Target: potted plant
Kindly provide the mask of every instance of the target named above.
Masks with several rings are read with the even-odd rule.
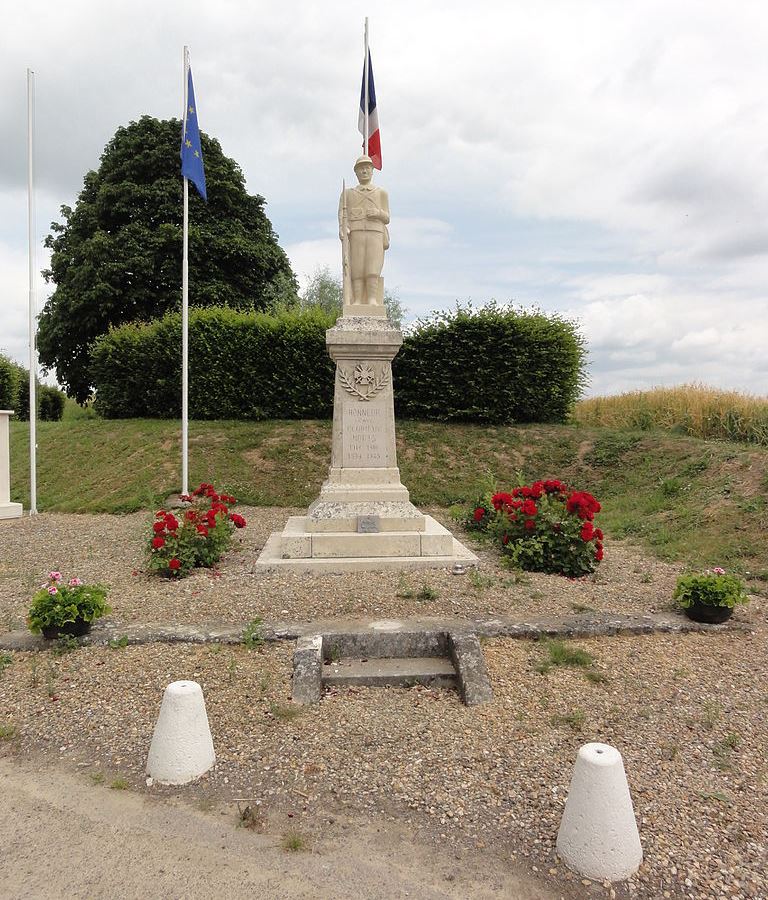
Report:
[[[73,577],[65,584],[59,571],[51,571],[48,576],[48,581],[34,594],[28,617],[29,628],[34,633],[42,633],[44,638],[53,639],[63,634],[81,636],[89,632],[92,622],[111,611],[106,602],[107,589],[101,585],[87,585],[77,577]]]
[[[730,618],[736,605],[748,603],[748,598],[743,581],[736,575],[728,574],[720,566],[703,573],[683,575],[678,578],[673,597],[688,617],[696,621],[713,624],[723,623]]]

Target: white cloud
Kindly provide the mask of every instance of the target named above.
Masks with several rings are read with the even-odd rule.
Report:
[[[593,390],[695,378],[763,392],[768,235],[763,219],[768,203],[768,58],[763,50],[768,8],[756,0],[743,0],[726,16],[721,4],[688,0],[617,4],[608,0],[555,1],[525,6],[478,0],[469,14],[465,3],[391,0],[371,17],[371,37],[383,141],[384,171],[376,177],[391,193],[392,240],[384,275],[413,315],[452,305],[457,298],[513,300],[579,316],[592,348]],[[71,203],[116,127],[145,113],[165,117],[179,115],[181,44],[190,43],[202,124],[242,166],[250,189],[268,198],[267,211],[302,282],[319,266],[341,270],[335,215],[342,176],[350,182],[359,144],[356,122],[361,68],[361,16],[340,0],[286,4],[223,2],[100,4],[93,0],[74,0],[66,5],[16,5],[4,10],[0,127],[6,151],[0,161],[0,341],[23,351],[25,321],[25,66],[37,67],[38,220],[46,226],[62,203]]]

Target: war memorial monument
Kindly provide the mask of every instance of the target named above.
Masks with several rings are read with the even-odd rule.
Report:
[[[300,572],[337,572],[363,570],[449,567],[476,563],[478,558],[432,517],[422,513],[410,502],[408,489],[401,482],[396,453],[393,386],[391,364],[402,344],[402,332],[387,319],[381,273],[389,240],[389,202],[386,190],[372,183],[373,164],[369,156],[360,156],[353,167],[359,184],[342,190],[339,206],[339,235],[342,246],[343,274],[343,314],[325,334],[329,354],[336,364],[331,462],[328,477],[306,515],[290,517],[283,531],[271,534],[258,560],[257,568],[278,568]]]

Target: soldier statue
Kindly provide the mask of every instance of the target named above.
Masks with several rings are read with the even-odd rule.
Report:
[[[388,196],[384,189],[372,184],[373,164],[369,156],[361,156],[356,161],[354,170],[359,183],[355,188],[343,189],[339,207],[339,236],[343,244],[345,304],[366,305],[381,305],[383,301],[383,281],[380,277],[384,260],[384,252],[389,248],[389,236],[387,226],[390,220]]]

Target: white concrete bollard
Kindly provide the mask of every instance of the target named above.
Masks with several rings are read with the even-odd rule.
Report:
[[[639,868],[643,858],[640,840],[621,754],[613,747],[600,743],[588,743],[579,748],[556,845],[557,853],[568,867],[591,879],[613,881],[625,880]]]
[[[9,438],[9,418],[14,412],[10,410],[0,410],[0,519],[20,517],[22,513],[22,504],[10,501],[10,461]]]
[[[171,683],[165,690],[158,719],[154,731],[147,762],[147,773],[153,780],[163,784],[178,785],[189,783],[209,770],[215,764],[215,754],[201,687],[197,682],[184,680]]]

